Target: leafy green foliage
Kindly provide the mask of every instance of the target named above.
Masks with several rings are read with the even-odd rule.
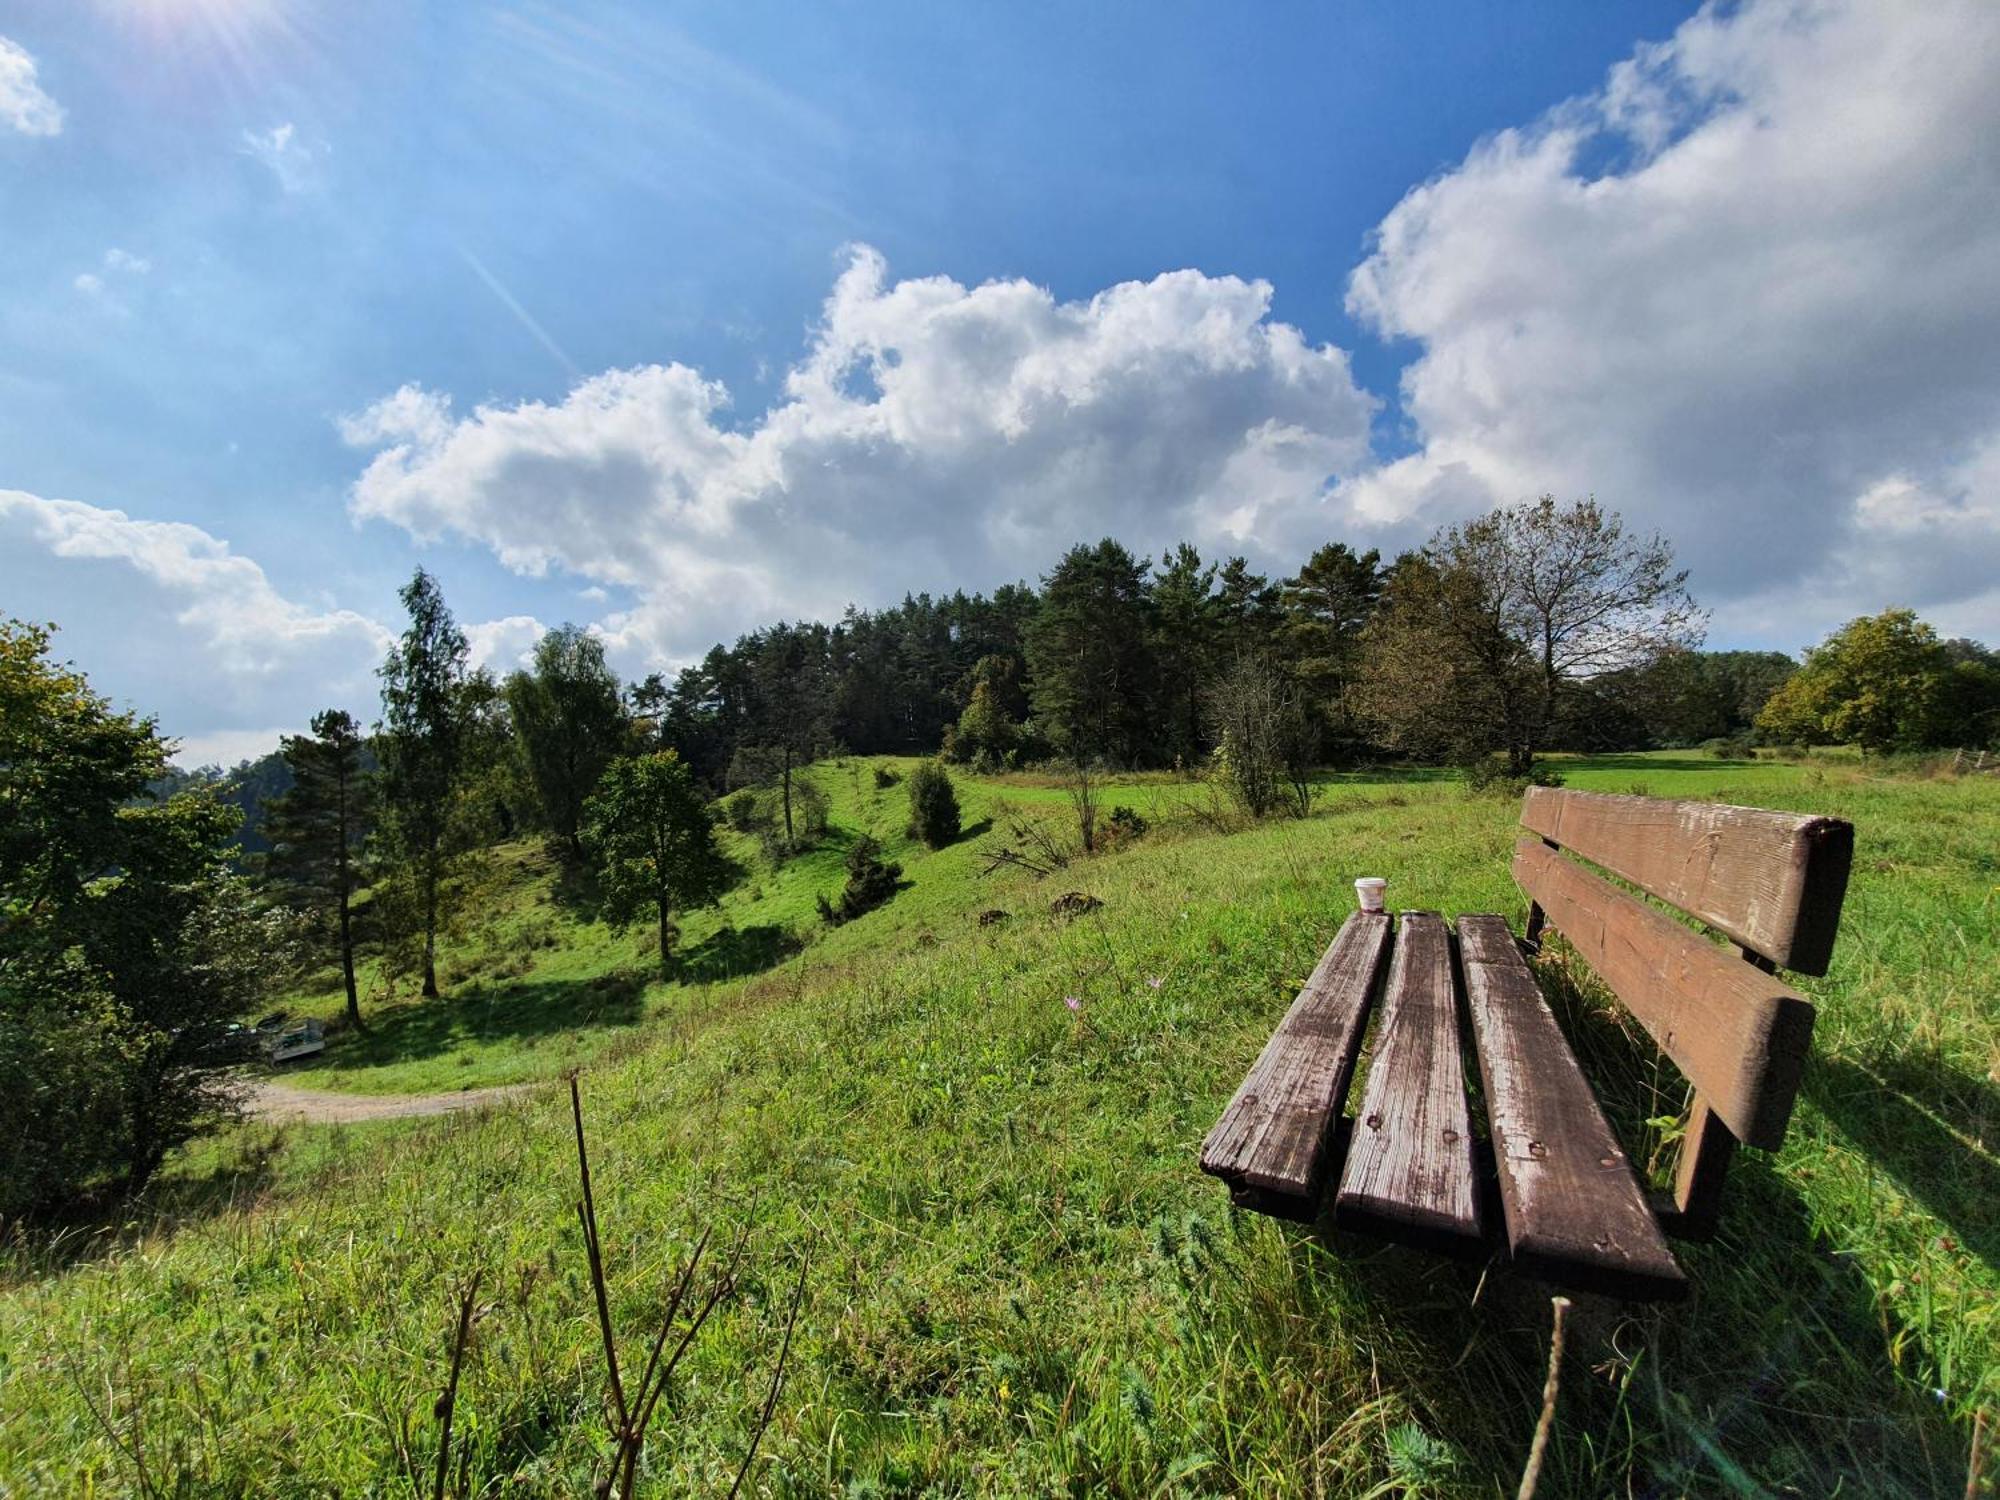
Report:
[[[417,959],[425,997],[437,996],[436,948],[454,845],[455,819],[463,815],[459,799],[466,747],[465,666],[469,648],[433,577],[420,567],[399,594],[411,623],[381,667],[383,719],[377,744],[382,763],[383,821],[393,859],[393,877],[406,885],[405,899],[397,903],[422,946]]]
[[[661,972],[671,971],[675,912],[712,902],[726,886],[733,870],[718,843],[707,805],[689,770],[674,751],[661,751],[614,762],[600,779],[584,810],[584,841],[597,866],[609,919],[628,926],[650,916],[656,925]]]
[[[581,627],[567,623],[545,634],[535,646],[531,668],[511,674],[504,687],[516,743],[548,826],[571,854],[581,854],[582,808],[604,769],[624,747],[627,727],[617,679],[607,664],[602,639]]]
[[[908,779],[908,795],[910,810],[910,832],[928,847],[937,849],[957,839],[961,829],[960,807],[950,775],[938,759],[921,762]]]
[[[1905,608],[1853,620],[1807,654],[1805,665],[1768,699],[1757,719],[1758,732],[1769,741],[1806,744],[1852,743],[1871,753],[1989,743],[2000,720],[2000,660],[1967,641],[1955,651],[1939,640],[1936,630]]]
[[[165,748],[151,722],[112,710],[79,673],[49,661],[47,631],[0,621],[0,1218],[58,1205],[98,1185],[146,1183],[171,1150],[231,1110],[219,1073],[231,1060],[226,1029],[285,969],[294,926],[284,914],[259,910],[246,881],[229,868],[239,814],[200,791],[157,804],[141,794],[162,769]]]
[[[754,789],[745,787],[740,789],[723,799],[722,806],[725,818],[731,830],[740,834],[753,833],[759,825],[760,817],[759,799]]]
[[[966,708],[953,728],[949,750],[951,758],[983,770],[996,770],[1010,763],[1020,742],[1021,730],[1001,708],[999,691],[990,679],[976,682]]]
[[[845,861],[846,883],[836,903],[820,895],[817,904],[821,919],[832,926],[848,922],[884,904],[895,895],[902,869],[901,865],[883,860],[880,843],[870,835],[862,834],[851,846]]]

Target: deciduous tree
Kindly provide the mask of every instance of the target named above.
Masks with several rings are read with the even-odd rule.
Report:
[[[163,772],[168,748],[151,721],[112,708],[74,669],[50,662],[47,630],[0,620],[0,1217],[54,1205],[102,1185],[143,1186],[174,1147],[235,1107],[224,1083],[229,1023],[260,1000],[289,959],[293,922],[283,912],[260,908],[230,862],[241,815],[204,789],[157,802],[146,790]]]
[[[1851,621],[1807,654],[1803,666],[1766,703],[1756,722],[1760,734],[1778,742],[1811,744],[1852,743],[1871,753],[1929,747],[1956,738],[1949,711],[1953,662],[1934,629],[1907,609],[1893,609]]]
[[[651,917],[656,924],[662,974],[670,973],[675,912],[707,904],[722,894],[732,870],[718,843],[712,817],[695,779],[677,753],[668,749],[612,762],[584,804],[584,845],[596,862],[603,885],[608,917],[625,925]]]
[[[581,627],[567,623],[545,634],[535,646],[531,668],[511,674],[505,688],[516,744],[549,828],[570,855],[581,856],[581,809],[603,770],[622,747],[628,730],[618,680],[608,667],[602,639]]]
[[[1419,558],[1402,558],[1391,572],[1383,610],[1371,626],[1360,699],[1389,742],[1412,750],[1442,749],[1462,756],[1505,750],[1511,775],[1525,775],[1556,723],[1566,685],[1645,665],[1664,652],[1698,645],[1704,621],[1664,538],[1627,536],[1620,518],[1589,499],[1562,506],[1547,495],[1535,503],[1507,508],[1436,533]]]
[[[463,690],[469,648],[434,578],[420,567],[399,596],[410,617],[409,626],[380,669],[384,712],[377,743],[382,761],[384,810],[400,877],[409,882],[412,909],[421,939],[422,995],[436,997],[436,943],[453,846],[454,821],[465,750]]]

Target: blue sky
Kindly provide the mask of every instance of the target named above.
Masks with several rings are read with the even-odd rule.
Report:
[[[2000,635],[1995,209],[1965,199],[1994,178],[1995,10],[1853,4],[1224,7],[395,5],[307,0],[13,0],[0,27],[0,495],[0,611],[62,622],[65,648],[107,689],[153,710],[198,753],[243,750],[345,694],[360,709],[397,584],[422,560],[501,667],[546,623],[595,621],[629,671],[672,663],[765,618],[883,602],[924,583],[983,587],[1040,570],[1065,542],[1110,531],[1151,550],[1183,534],[1282,571],[1329,536],[1391,549],[1488,504],[1588,490],[1681,544],[1723,644],[1805,645],[1850,613],[1911,602],[1953,629]]]

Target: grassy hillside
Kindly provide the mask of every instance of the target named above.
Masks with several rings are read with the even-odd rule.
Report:
[[[692,983],[650,983],[642,941],[600,927],[531,849],[505,850],[436,1003],[376,999],[376,1035],[343,1039],[301,1083],[382,1092],[550,1077],[581,1062],[614,1311],[634,1358],[668,1270],[706,1224],[752,1226],[745,1287],[685,1364],[649,1452],[649,1494],[725,1490],[755,1413],[801,1256],[817,1240],[790,1378],[756,1475],[766,1494],[1511,1495],[1540,1402],[1549,1304],[1533,1284],[1236,1213],[1194,1166],[1199,1141],[1351,903],[1355,874],[1387,875],[1395,905],[1521,913],[1505,869],[1515,807],[1434,778],[1332,781],[1313,819],[1217,833],[1187,811],[1188,789],[1153,778],[1113,793],[1156,820],[1145,839],[1046,880],[978,875],[977,838],[928,854],[903,840],[904,797],[857,760],[822,771],[841,836],[684,924]],[[1853,818],[1861,844],[1833,975],[1804,985],[1823,1005],[1814,1062],[1786,1150],[1738,1166],[1722,1240],[1682,1252],[1695,1296],[1666,1312],[1580,1301],[1542,1495],[1933,1495],[1963,1488],[1972,1412],[2000,1400],[2000,922],[2000,787],[1873,778],[1860,767],[1620,756],[1571,767],[1571,785],[1812,809]],[[246,1127],[198,1150],[133,1221],[13,1255],[0,1299],[0,1493],[120,1492],[179,1473],[198,1494],[407,1494],[399,1448],[426,1462],[457,1287],[478,1266],[487,1286],[459,1403],[478,1493],[575,1494],[603,1452],[601,1361],[578,1242],[567,1096],[555,1083],[481,1115],[347,1127]],[[835,931],[811,929],[812,894],[837,889],[843,840],[859,829],[883,835],[910,883],[888,907]],[[964,786],[968,822],[1058,809],[1052,787],[1012,777]],[[1617,1025],[1589,995],[1564,998],[1591,1064],[1628,1052]],[[1665,1078],[1615,1100],[1632,1124],[1679,1105]],[[1065,921],[1048,904],[1073,888],[1104,906]]]

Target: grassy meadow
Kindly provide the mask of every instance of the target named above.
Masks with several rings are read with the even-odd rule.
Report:
[[[1200,1141],[1349,908],[1356,874],[1388,876],[1393,906],[1523,913],[1506,869],[1517,805],[1432,773],[1330,777],[1310,819],[1231,827],[1197,785],[1141,776],[1106,792],[1152,821],[1145,836],[1045,878],[981,872],[980,852],[1018,818],[1061,818],[1061,789],[1033,775],[960,780],[968,836],[935,853],[910,844],[903,786],[876,787],[874,759],[819,767],[834,826],[824,846],[775,870],[742,845],[747,875],[717,909],[683,919],[681,981],[658,982],[644,933],[608,930],[538,846],[498,850],[443,964],[444,1000],[421,1003],[369,966],[363,990],[374,1028],[284,1076],[303,1086],[383,1094],[530,1082],[515,1100],[460,1116],[345,1126],[243,1125],[202,1144],[120,1217],[0,1251],[0,1494],[409,1495],[431,1461],[459,1288],[484,1273],[456,1414],[468,1495],[583,1494],[606,1456],[602,1357],[577,1226],[566,1070],[580,1067],[613,1316],[639,1362],[668,1277],[704,1229],[749,1231],[742,1284],[678,1370],[645,1456],[644,1494],[726,1493],[761,1405],[795,1277],[813,1248],[788,1378],[748,1487],[765,1495],[1512,1496],[1541,1403],[1550,1317],[1547,1290],[1513,1276],[1239,1213],[1195,1165]],[[1563,763],[1570,786],[1831,812],[1857,824],[1857,861],[1832,974],[1799,983],[1821,1006],[1813,1061],[1786,1149],[1740,1159],[1719,1241],[1679,1250],[1693,1296],[1666,1310],[1578,1298],[1540,1496],[1925,1496],[1963,1493],[1976,1412],[2000,1407],[2000,781],[1889,776],[1854,760],[1722,762],[1664,752]],[[1551,944],[1545,974],[1638,1162],[1658,1158],[1684,1094]],[[908,882],[890,905],[836,930],[817,925],[813,895],[838,891],[848,841],[876,833]],[[333,1021],[341,1003],[327,982],[293,1004]],[[1074,920],[1049,908],[1072,889],[1104,903]]]

